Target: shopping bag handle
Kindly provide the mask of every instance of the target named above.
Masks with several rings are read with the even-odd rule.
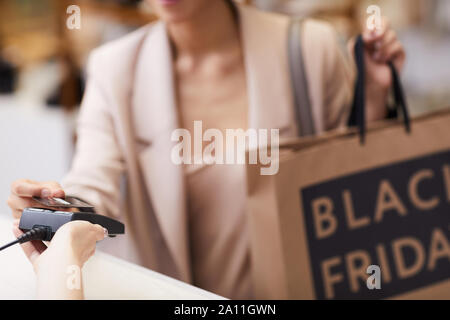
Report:
[[[361,143],[364,144],[366,135],[365,108],[365,74],[364,51],[364,42],[361,34],[356,39],[354,50],[354,54],[357,70],[357,77],[355,83],[355,87],[353,103],[351,113],[348,124],[350,126],[355,126],[359,128]],[[392,85],[395,103],[396,116],[398,119],[398,110],[400,109],[403,115],[403,121],[407,132],[409,133],[411,129],[410,122],[410,117],[408,112],[408,108],[400,78],[394,64],[390,61],[388,64],[390,68],[392,76],[393,86]]]

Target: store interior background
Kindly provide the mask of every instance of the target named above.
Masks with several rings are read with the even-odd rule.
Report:
[[[11,182],[20,178],[40,180],[61,180],[70,165],[75,138],[74,130],[78,107],[84,84],[85,65],[90,51],[101,44],[117,38],[155,19],[150,9],[142,0],[0,0],[0,154],[0,215],[9,213],[6,203]],[[245,2],[265,10],[277,11],[300,17],[310,16],[328,20],[337,28],[342,43],[355,34],[366,18],[366,8],[372,4],[380,5],[383,15],[388,17],[406,48],[408,58],[402,77],[412,114],[416,115],[450,106],[450,0],[251,0]],[[81,7],[82,30],[70,30],[66,28],[66,8],[73,3]]]

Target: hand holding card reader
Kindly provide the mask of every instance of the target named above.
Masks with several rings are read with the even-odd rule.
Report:
[[[26,232],[37,227],[42,227],[47,229],[46,238],[41,240],[46,241],[50,241],[58,229],[63,225],[69,222],[80,220],[87,221],[93,224],[98,224],[108,230],[108,235],[112,237],[120,234],[124,234],[124,225],[118,221],[105,216],[94,213],[82,212],[74,212],[56,211],[48,209],[34,208],[27,208],[24,209],[20,220],[19,227],[22,231]]]
[[[23,210],[19,225],[24,234],[14,241],[0,248],[0,251],[9,247],[17,243],[23,243],[34,240],[50,241],[61,226],[69,222],[80,220],[87,221],[93,224],[98,224],[105,228],[108,232],[108,236],[111,237],[125,233],[125,226],[120,222],[111,218],[95,213],[93,207],[76,198],[70,198],[62,199],[54,198],[48,199],[34,198],[34,200],[47,207],[52,208],[26,208]],[[59,209],[71,209],[74,208],[84,212],[70,212],[62,211]]]

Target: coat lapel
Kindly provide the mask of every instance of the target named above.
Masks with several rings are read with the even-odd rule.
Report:
[[[240,15],[241,31],[247,79],[247,85],[249,101],[249,124],[250,128],[280,129],[280,136],[296,136],[296,127],[294,114],[291,84],[288,59],[287,42],[289,19],[284,16],[266,13],[249,7],[242,6],[239,11]]]
[[[182,167],[174,165],[170,157],[172,148],[171,135],[172,131],[179,127],[177,117],[171,50],[164,23],[157,23],[150,31],[141,49],[136,66],[136,77],[134,82],[133,109],[134,122],[136,130],[137,142],[141,149],[139,156],[140,163],[154,212],[168,248],[180,274],[180,278],[186,281],[190,281],[190,276],[184,183]]]

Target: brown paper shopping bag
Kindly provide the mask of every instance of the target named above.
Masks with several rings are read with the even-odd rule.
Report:
[[[255,297],[265,299],[370,299],[393,298],[408,299],[427,298],[450,299],[450,110],[427,115],[404,123],[393,121],[383,123],[367,130],[359,124],[360,131],[349,129],[344,132],[327,134],[323,137],[293,141],[285,145],[280,155],[278,175],[262,176],[257,166],[249,165],[247,171],[249,220]],[[359,111],[354,109],[354,119],[364,119]],[[366,137],[361,144],[361,132]],[[397,91],[397,101],[402,98]]]

